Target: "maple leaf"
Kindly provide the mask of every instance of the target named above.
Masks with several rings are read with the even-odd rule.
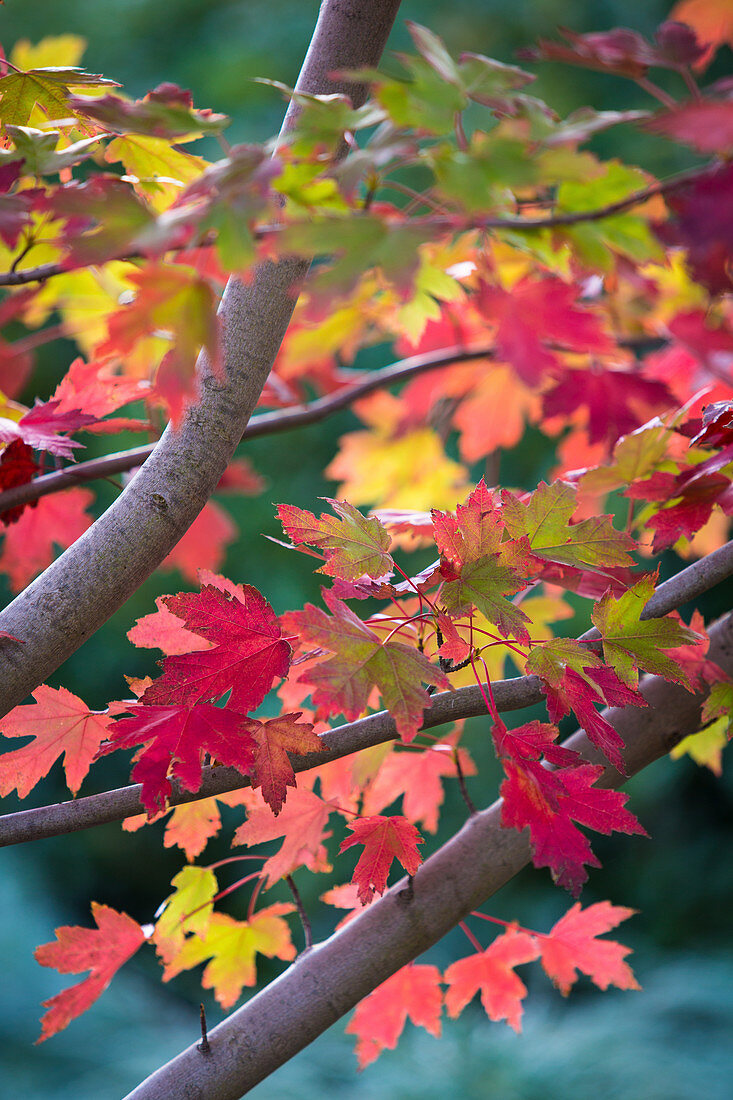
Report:
[[[56,929],[56,941],[39,946],[33,954],[40,965],[57,969],[61,973],[80,973],[89,969],[92,973],[81,982],[42,1003],[47,1010],[43,1017],[41,1034],[37,1042],[42,1042],[66,1027],[70,1022],[88,1009],[107,987],[118,969],[132,956],[145,941],[145,935],[142,929],[132,918],[109,907],[92,902],[92,912],[97,928],[89,929],[76,926],[64,926]]]
[[[598,316],[574,304],[580,293],[579,288],[555,278],[535,280],[524,278],[508,291],[482,283],[477,301],[486,318],[497,325],[496,348],[498,356],[512,365],[521,379],[530,387],[538,387],[547,373],[553,373],[561,367],[561,359],[545,345],[552,342],[577,351],[603,353],[613,350],[613,343],[604,333]]]
[[[383,894],[387,887],[387,880],[392,860],[396,859],[410,875],[414,875],[422,861],[416,846],[424,841],[415,826],[401,816],[389,817],[375,815],[370,817],[363,817],[347,824],[354,834],[340,843],[339,854],[356,844],[364,844],[364,850],[358,860],[352,879],[359,887],[358,895],[363,905],[369,904],[376,893]]]
[[[36,103],[49,119],[60,119],[69,116],[69,88],[82,86],[93,87],[118,86],[115,82],[94,74],[90,74],[77,67],[67,66],[56,66],[11,72],[0,80],[0,94],[3,106],[3,124],[26,126]]]
[[[242,715],[258,706],[269,690],[275,678],[286,676],[290,661],[291,647],[284,639],[278,619],[263,596],[252,586],[237,586],[232,593],[205,583],[198,594],[184,593],[163,598],[164,605],[190,629],[214,645],[208,650],[170,656],[163,661],[164,672],[147,690],[142,701],[147,704],[190,704],[199,700],[218,698],[231,688],[230,706]]]
[[[105,129],[124,133],[131,132],[178,140],[220,132],[229,122],[227,116],[207,110],[194,110],[191,93],[169,82],[159,85],[142,99],[130,102],[113,95],[94,97],[73,96],[68,104],[76,113],[102,123]]]
[[[96,417],[82,412],[78,409],[68,412],[59,412],[57,401],[39,402],[15,424],[6,420],[0,427],[0,440],[5,441],[20,439],[27,444],[37,450],[43,450],[64,457],[71,457],[74,449],[83,445],[58,434],[77,430],[94,422]]]
[[[553,927],[547,935],[536,937],[542,954],[542,964],[546,973],[565,997],[577,979],[578,970],[587,975],[602,991],[612,985],[624,990],[640,988],[630,967],[622,960],[632,950],[615,941],[599,941],[597,937],[615,927],[622,921],[634,915],[634,909],[611,905],[608,901],[601,901],[583,910],[577,902]]]
[[[82,700],[62,687],[57,690],[42,684],[32,693],[36,704],[15,706],[0,722],[0,730],[5,737],[33,737],[30,743],[0,756],[0,793],[4,796],[15,788],[19,798],[24,798],[49,771],[57,759],[63,754],[67,786],[76,795],[102,741],[107,737],[111,718],[107,714],[90,711]]]
[[[324,514],[318,518],[311,513],[291,505],[278,505],[278,514],[284,530],[296,545],[305,544],[318,547],[326,554],[326,563],[317,571],[349,581],[356,581],[365,576],[380,581],[393,573],[393,563],[389,551],[391,538],[378,519],[364,517],[351,503],[327,499],[339,519]]]
[[[390,638],[384,642],[343,603],[324,590],[324,598],[333,613],[332,617],[310,604],[303,611],[287,613],[283,621],[303,637],[332,652],[335,656],[317,664],[299,677],[300,681],[314,686],[313,698],[319,716],[327,716],[335,710],[344,714],[349,720],[357,718],[367,707],[373,686],[379,689],[385,706],[393,717],[398,731],[405,741],[413,740],[430,697],[420,683],[425,682],[443,688],[450,687],[447,677],[420,652]]]
[[[722,758],[722,753],[729,740],[729,717],[721,717],[694,733],[684,738],[676,744],[669,754],[672,759],[679,759],[686,754],[698,765],[707,767],[714,775],[720,777],[723,771]]]
[[[208,930],[212,918],[214,899],[218,891],[218,882],[212,869],[205,867],[188,866],[183,868],[172,880],[173,892],[164,902],[153,933],[152,939],[165,966],[164,981],[169,977],[168,970],[186,942],[187,935],[195,933],[204,936]]]
[[[214,372],[221,375],[222,365],[219,329],[214,294],[209,283],[189,267],[156,264],[128,276],[136,292],[135,300],[109,316],[107,320],[109,336],[96,350],[98,356],[112,355],[123,356],[131,351],[139,339],[161,331],[170,332],[174,347],[166,355],[158,370],[155,393],[165,398],[175,424],[179,421],[186,401],[190,401],[195,393],[195,371],[198,354],[202,347],[206,349]]]
[[[614,530],[611,516],[593,517],[571,525],[569,521],[576,507],[576,490],[568,483],[557,481],[549,485],[543,482],[530,494],[526,504],[520,503],[511,493],[503,492],[502,516],[507,529],[516,540],[526,536],[533,554],[546,559],[573,566],[595,568],[633,565],[629,552],[636,546],[628,534]]]
[[[158,596],[156,600],[156,611],[140,618],[127,634],[129,641],[135,646],[143,648],[159,648],[167,656],[189,653],[198,650],[211,649],[214,645],[186,628],[182,620],[170,612],[163,601],[165,597]]]
[[[693,29],[668,20],[657,29],[654,43],[649,42],[636,32],[625,28],[617,28],[601,33],[578,34],[566,29],[560,31],[569,45],[548,40],[539,40],[537,48],[518,51],[524,59],[560,61],[635,79],[643,78],[650,66],[677,69],[699,61],[707,51],[697,40]],[[671,18],[680,18],[676,8]]]
[[[5,530],[2,551],[0,555],[0,571],[6,573],[12,592],[18,592],[37,574],[43,571],[53,561],[55,544],[65,549],[84,533],[92,521],[86,510],[93,503],[94,495],[88,490],[78,487],[38,499],[34,508],[25,510],[14,525]]]
[[[505,1020],[517,1032],[521,1032],[522,1000],[526,995],[528,989],[514,971],[515,966],[538,959],[540,951],[535,938],[524,932],[509,928],[484,951],[452,963],[445,972],[444,979],[449,988],[445,996],[445,1003],[449,1016],[455,1019],[480,990],[482,1004],[491,1021]]]
[[[727,153],[733,146],[733,102],[726,100],[701,100],[681,104],[668,111],[660,112],[644,124],[644,128],[691,146],[701,153]]]
[[[99,757],[120,749],[132,748],[142,743],[146,746],[138,755],[132,774],[133,781],[142,783],[141,800],[151,817],[164,808],[171,789],[169,775],[175,777],[184,789],[197,792],[201,783],[203,754],[207,752],[219,762],[246,772],[254,762],[255,745],[242,715],[227,708],[216,707],[209,703],[200,703],[192,705],[153,705],[131,704],[125,707],[131,716],[116,721],[106,743],[99,751]]]
[[[635,816],[623,808],[628,796],[618,792],[599,789],[593,785],[603,772],[603,767],[588,764],[553,772],[532,761],[520,764],[505,760],[504,769],[507,777],[502,784],[500,793],[504,801],[502,808],[502,825],[520,830],[529,827],[534,866],[549,866],[555,882],[577,896],[587,876],[583,865],[600,866],[586,838],[573,822],[606,834],[616,831],[632,834],[647,835]]]
[[[184,970],[192,968],[207,959],[211,959],[203,973],[202,984],[204,988],[213,989],[217,1000],[224,1009],[230,1008],[238,999],[243,986],[256,985],[255,955],[259,952],[267,957],[291,961],[296,955],[289,928],[283,916],[296,910],[293,904],[280,902],[256,912],[249,920],[240,921],[221,913],[213,914],[206,934],[189,936],[174,961],[167,969],[164,980],[168,980]]]
[[[56,403],[55,413],[59,414],[82,410],[93,420],[98,420],[130,402],[147,398],[150,394],[150,385],[147,381],[116,374],[110,361],[86,360],[78,356],[70,365],[66,373],[54,392],[51,400]]]
[[[291,792],[281,812],[276,816],[260,796],[249,796],[247,802],[247,820],[235,832],[232,845],[243,845],[248,847],[266,842],[284,836],[283,843],[276,853],[268,858],[263,865],[262,874],[267,877],[267,887],[272,886],[283,877],[303,865],[315,870],[324,870],[323,843],[331,834],[325,831],[333,806],[306,788],[297,788]]]
[[[647,421],[651,415],[669,408],[675,404],[675,400],[665,382],[644,378],[629,371],[593,369],[589,370],[565,370],[560,380],[543,395],[543,414],[545,418],[569,415],[583,405],[588,409],[588,437],[591,444],[605,441],[610,447],[621,437]]]
[[[640,620],[641,613],[654,592],[655,576],[648,575],[617,598],[609,590],[596,606],[591,618],[602,636],[604,655],[608,664],[612,665],[622,682],[632,689],[637,686],[639,668],[690,688],[689,678],[681,664],[664,651],[700,640],[700,635],[668,617]]]
[[[535,720],[509,730],[501,720],[494,723],[492,734],[497,754],[500,759],[513,760],[520,764],[529,761],[538,761],[543,757],[548,762],[559,768],[576,766],[583,761],[579,753],[556,744],[559,733],[557,726]]]
[[[670,19],[676,20],[693,28],[702,42],[708,44],[703,56],[697,59],[695,63],[697,67],[703,67],[710,59],[718,46],[727,42],[733,47],[733,14],[727,0],[679,0],[670,14]]]
[[[590,739],[622,774],[627,774],[621,753],[625,744],[614,727],[595,710],[594,704],[613,706],[645,706],[646,702],[639,692],[622,683],[611,668],[604,666],[600,658],[578,642],[571,639],[554,639],[541,646],[534,647],[527,662],[527,672],[540,676],[543,681],[542,689],[547,697],[549,717],[554,724],[572,709]]]
[[[731,254],[733,249],[733,165],[727,164],[693,181],[665,198],[673,216],[670,220],[653,226],[658,237],[666,245],[684,247],[693,277],[713,294],[730,292],[733,285],[730,273]]]
[[[314,732],[311,723],[297,723],[303,712],[284,714],[264,722],[248,719],[244,725],[255,744],[254,759],[251,769],[252,788],[261,788],[263,797],[276,816],[280,811],[286,798],[287,786],[296,787],[296,780],[288,753],[304,755],[326,751],[322,741]]]
[[[32,455],[31,448],[20,439],[15,439],[4,448],[0,460],[0,491],[28,483],[39,471],[39,467]],[[0,515],[0,521],[6,526],[18,521],[27,507],[36,506],[34,501],[31,505],[21,504],[7,510]]]
[[[351,1020],[345,1029],[346,1033],[358,1036],[355,1050],[360,1070],[377,1059],[384,1049],[395,1049],[408,1019],[437,1038],[441,1036],[441,1014],[443,997],[440,985],[441,973],[435,966],[411,963],[396,972],[359,1003]]]
[[[528,549],[511,543],[502,543],[504,528],[503,517],[482,479],[463,504],[457,506],[456,514],[433,511],[434,538],[441,553],[441,573],[446,581],[442,590],[442,602],[450,614],[461,615],[473,605],[506,637],[514,636],[521,640],[530,640],[524,624],[529,621],[525,613],[506,598],[527,586],[522,577],[529,558]]]

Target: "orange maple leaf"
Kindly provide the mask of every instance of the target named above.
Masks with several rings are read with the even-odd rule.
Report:
[[[61,973],[79,973],[91,969],[89,977],[42,1003],[48,1010],[42,1018],[42,1032],[37,1042],[41,1042],[65,1028],[70,1022],[88,1009],[107,987],[115,973],[138,949],[145,940],[145,935],[141,927],[132,918],[109,907],[92,902],[92,913],[98,929],[91,929],[75,926],[66,926],[56,929],[57,940],[37,947],[34,955],[40,965],[55,968]]]
[[[450,987],[446,995],[446,1006],[450,1017],[456,1018],[477,992],[481,991],[481,1001],[490,1019],[496,1021],[504,1019],[517,1032],[521,1031],[522,1000],[527,992],[527,988],[513,970],[517,965],[535,960],[541,954],[535,938],[526,933],[510,928],[496,939],[484,952],[458,960],[445,971],[444,979]]]
[[[269,886],[302,865],[320,869],[325,862],[323,843],[331,834],[325,831],[329,817],[334,807],[307,789],[297,788],[290,792],[287,802],[277,817],[269,806],[265,805],[260,796],[248,791],[247,802],[247,821],[236,830],[232,845],[252,846],[281,837],[285,838],[279,850],[266,861],[262,869],[263,876],[267,876]]]
[[[111,719],[108,714],[90,711],[81,699],[62,687],[57,690],[41,684],[33,693],[35,704],[21,705],[10,711],[0,723],[0,730],[5,737],[33,737],[31,742],[0,757],[0,794],[4,796],[15,789],[20,798],[24,798],[49,771],[57,759],[64,753],[64,767],[69,791],[76,794],[102,741],[106,738]]]
[[[441,1036],[441,1022],[442,996],[440,971],[434,966],[411,963],[395,973],[359,1003],[345,1032],[357,1035],[356,1053],[360,1070],[364,1068],[376,1059],[384,1049],[394,1049],[409,1017],[415,1025],[423,1027],[436,1038]]]

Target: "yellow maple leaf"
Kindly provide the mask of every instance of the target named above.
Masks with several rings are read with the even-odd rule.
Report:
[[[254,914],[250,920],[238,921],[228,915],[219,913],[213,915],[208,929],[204,935],[194,935],[189,937],[173,963],[166,971],[163,979],[168,980],[183,970],[192,968],[207,959],[211,960],[204,970],[202,982],[204,988],[213,989],[217,1000],[224,1009],[230,1008],[238,999],[244,986],[256,985],[255,957],[259,952],[270,958],[279,958],[289,962],[296,954],[289,928],[282,916],[295,910],[293,903],[277,903]]]
[[[437,433],[428,428],[419,428],[392,438],[378,430],[349,433],[341,438],[339,453],[326,470],[326,477],[341,480],[337,495],[357,505],[366,504],[389,508],[423,510],[433,508],[450,510],[465,497],[469,485],[467,468],[447,457]]]

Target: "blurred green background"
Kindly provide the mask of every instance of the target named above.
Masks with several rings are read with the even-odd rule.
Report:
[[[644,993],[601,993],[582,981],[566,1003],[534,967],[522,969],[530,986],[523,1037],[488,1022],[477,1005],[446,1027],[440,1043],[409,1027],[398,1049],[357,1077],[352,1041],[339,1024],[255,1091],[261,1098],[386,1096],[394,1100],[454,1095],[512,1100],[585,1100],[590,1095],[671,1100],[724,1100],[732,1095],[733,953],[730,936],[733,870],[727,857],[733,813],[730,766],[721,781],[687,762],[661,762],[629,784],[633,807],[653,840],[593,838],[602,865],[583,894],[584,905],[604,898],[642,911],[617,934],[636,951],[632,960]],[[34,1050],[41,1001],[69,983],[32,962],[32,950],[63,923],[88,923],[91,898],[127,911],[141,922],[149,921],[183,860],[178,850],[163,849],[147,830],[131,835],[110,826],[0,853],[3,1014],[0,1026],[0,1094],[32,1100],[114,1100],[197,1036],[200,993],[196,972],[162,987],[152,952],[143,952],[125,967],[96,1006],[67,1030]],[[85,67],[121,81],[128,92],[140,96],[165,79],[193,90],[195,104],[231,114],[230,141],[260,141],[276,131],[283,107],[276,93],[250,81],[258,75],[293,83],[319,6],[312,0],[72,0],[63,6],[50,0],[8,0],[0,10],[0,40],[8,53],[16,40],[75,31],[88,39]],[[319,593],[306,558],[264,544],[261,533],[278,535],[273,502],[288,501],[310,509],[335,487],[319,474],[335,452],[335,439],[357,422],[347,412],[321,426],[254,442],[243,450],[270,482],[262,497],[227,503],[243,532],[224,564],[228,576],[260,587],[278,612],[301,604]],[[414,19],[435,29],[455,52],[468,48],[511,62],[515,50],[562,25],[586,32],[625,24],[649,35],[672,7],[668,0],[596,0],[518,0],[509,6],[496,0],[404,0],[399,19]],[[138,617],[152,610],[155,595],[185,587],[178,576],[154,576],[54,678],[99,709],[124,692],[123,674],[153,673],[155,655],[130,647],[124,635]],[[590,102],[601,110],[644,105],[634,85],[598,74],[546,65],[534,89],[562,113]],[[526,871],[486,907],[500,917],[546,930],[570,904],[544,873]],[[668,143],[619,127],[598,140],[596,148],[664,173],[684,166],[683,156]],[[480,720],[474,722],[466,740],[482,767],[482,786],[473,783],[473,796],[486,805],[499,779]],[[502,475],[511,484],[535,485],[545,456],[539,447],[503,456]],[[114,756],[97,765],[82,794],[128,782],[128,766]],[[41,393],[61,377],[74,349],[55,345],[40,357]],[[23,805],[37,805],[67,796],[58,767]],[[467,949],[458,932],[426,956],[442,966]],[[324,885],[303,871],[297,879],[311,910]],[[710,617],[730,605],[731,587],[708,598],[705,610]],[[444,814],[456,828],[462,820],[463,805],[451,790]],[[409,48],[409,36],[400,22],[389,45],[396,50]],[[225,840],[206,849],[206,862],[228,854]],[[210,1025],[222,1017],[214,1001],[205,997]],[[714,74],[724,75],[731,57],[723,52]],[[112,500],[113,489],[102,486],[100,507]],[[328,917],[321,916],[316,935],[329,933]],[[366,365],[386,362],[373,353]],[[21,805],[8,798],[6,813]]]

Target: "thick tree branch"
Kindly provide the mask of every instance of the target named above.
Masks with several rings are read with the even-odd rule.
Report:
[[[501,828],[501,801],[471,817],[462,830],[423,863],[415,876],[408,896],[405,878],[343,929],[305,953],[282,975],[209,1033],[211,1052],[205,1060],[193,1045],[160,1069],[129,1094],[126,1100],[236,1100],[305,1047],[389,976],[441,939],[456,923],[485,902],[528,863],[530,855],[526,834]],[[624,757],[630,776],[652,763],[700,725],[700,699],[655,677],[645,677],[640,687],[650,707],[606,710],[604,714],[626,742]],[[733,616],[728,615],[711,629],[711,657],[733,673]],[[581,730],[565,743],[589,759],[598,761],[598,753]],[[602,778],[603,786],[620,787],[625,777],[608,767]]]
[[[0,817],[0,847],[82,830],[146,812],[140,801],[141,786],[136,784],[67,802],[18,812]],[[642,618],[659,617],[696,598],[733,574],[733,545],[732,541],[660,584],[642,613]],[[382,711],[333,729],[320,736],[326,751],[291,758],[295,772],[303,771],[398,737],[394,722],[388,711]],[[478,685],[434,695],[423,719],[422,730],[432,729],[448,722],[486,714],[486,707]],[[176,783],[169,804],[173,806],[229,792],[249,785],[250,779],[233,768],[203,768],[202,785],[197,792],[182,791]],[[501,712],[522,709],[543,701],[540,679],[533,675],[495,682],[492,686],[496,707]],[[594,629],[583,635],[584,641],[599,636]]]
[[[214,490],[240,440],[273,363],[294,308],[297,289],[307,271],[306,261],[286,259],[259,267],[248,285],[230,279],[219,312],[223,323],[226,375],[224,382],[213,375],[204,357],[201,362],[202,402],[189,411],[178,431],[166,430],[157,448],[109,510],[68,550],[0,614],[0,629],[22,639],[24,645],[5,646],[0,715],[21,701],[95,631],[159,565],[195,519]],[[377,65],[399,6],[399,0],[325,0],[296,88],[305,92],[345,92],[359,105],[366,98],[365,86],[328,79],[332,71],[347,71]],[[283,126],[288,130],[298,110],[291,104]]]
[[[644,203],[657,196],[671,193],[718,170],[719,164],[708,164],[680,173],[666,180],[658,181],[610,204],[590,210],[553,214],[534,219],[505,217],[478,217],[462,218],[455,216],[426,216],[419,219],[419,224],[438,230],[455,231],[466,231],[471,229],[531,231],[600,221],[617,215]],[[63,262],[47,263],[23,270],[0,271],[0,286],[17,286],[40,282],[68,272],[70,268]],[[256,240],[275,236],[288,226],[282,225],[267,225],[253,232]],[[143,259],[139,253],[128,253],[109,257],[106,262],[122,262]]]

